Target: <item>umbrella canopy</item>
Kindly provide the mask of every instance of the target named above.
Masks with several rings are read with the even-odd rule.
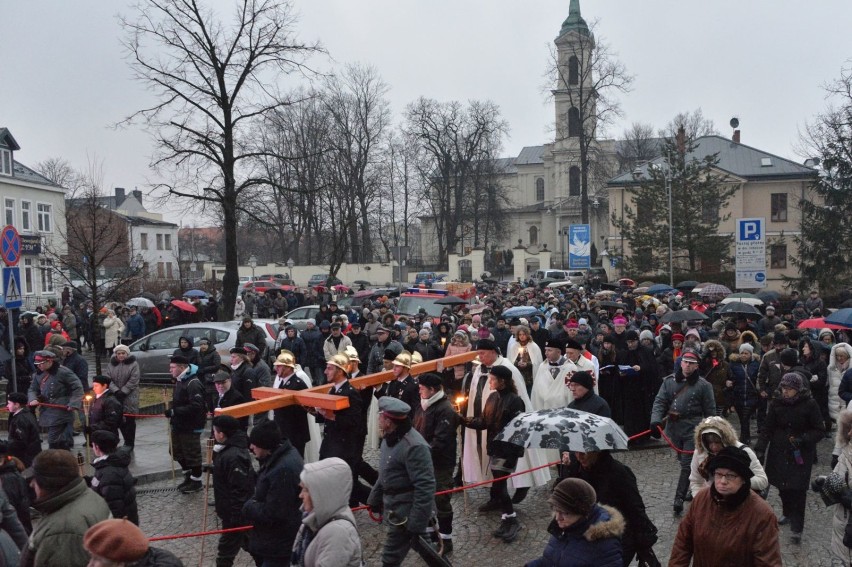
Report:
[[[758,316],[762,316],[761,312],[754,306],[743,301],[733,301],[725,304],[717,313],[721,315],[730,314],[753,315]]]
[[[852,327],[852,308],[844,308],[836,311],[824,319],[826,323],[837,325],[847,329]]]
[[[655,284],[647,288],[646,293],[650,295],[660,295],[672,292],[677,290],[669,285],[663,284]]]
[[[750,305],[758,306],[764,304],[764,301],[757,296],[753,294],[747,293],[737,293],[728,296],[719,303],[723,304],[727,304],[733,302],[738,302],[747,303]]]
[[[150,292],[141,292],[140,297],[150,300],[154,302],[158,301],[158,297],[154,294]]]
[[[612,419],[564,407],[521,414],[511,421],[496,435],[495,440],[514,444],[529,448],[538,448],[574,451],[587,453],[601,451],[628,450],[628,437],[624,432]]]
[[[351,291],[349,287],[342,284],[339,284],[332,287],[332,289],[336,292],[346,292]]]
[[[776,291],[767,290],[756,293],[756,297],[767,303],[779,300],[782,295]]]
[[[204,298],[208,297],[208,293],[202,290],[192,289],[194,290],[189,290],[184,292],[182,296],[185,297],[197,297]]]
[[[636,285],[635,281],[631,279],[627,278],[623,278],[618,280],[618,285],[622,286],[631,287],[635,287]]]
[[[538,282],[537,286],[541,288],[543,288],[552,283],[556,282],[561,281],[554,278],[544,278]]]
[[[359,285],[371,285],[371,282],[364,280],[356,280],[352,283]]]
[[[549,283],[548,283],[546,287],[553,289],[554,288],[565,287],[569,287],[575,285],[570,281],[554,281]]]
[[[598,303],[598,306],[606,308],[616,308],[616,309],[620,308],[625,309],[626,305],[622,303],[617,302],[608,300],[605,300]]]
[[[731,294],[732,292],[729,288],[723,285],[719,284],[710,284],[701,288],[699,295],[702,297],[725,297]]]
[[[542,313],[537,308],[530,306],[515,306],[517,307],[512,307],[504,311],[502,314],[505,317],[526,317]]]
[[[142,297],[137,297],[129,300],[125,303],[128,306],[147,307],[148,308],[154,307],[154,302],[146,298]]]
[[[646,281],[639,282],[636,287],[650,287],[658,284],[654,283],[656,282],[646,280]]]
[[[676,288],[680,290],[690,291],[694,289],[700,283],[695,280],[685,280],[676,284]]]
[[[443,298],[436,301],[435,302],[436,305],[458,305],[467,304],[467,301],[457,296],[448,296]]]
[[[187,302],[180,300],[171,300],[171,304],[180,309],[187,312],[192,313],[198,312],[197,311],[196,307]]]
[[[669,311],[662,317],[661,322],[663,323],[705,320],[709,318],[702,313],[697,311],[686,309],[688,310],[683,310]]]
[[[595,293],[595,297],[607,297],[615,295],[617,295],[617,292],[613,290],[603,290]]]
[[[836,324],[826,323],[824,318],[812,318],[810,319],[803,320],[798,323],[797,328],[806,329],[818,329],[818,330],[826,328],[833,330],[839,330],[846,329],[846,327]]]
[[[633,289],[633,293],[636,294],[646,294],[649,288],[648,286],[641,286],[643,287],[638,287]]]

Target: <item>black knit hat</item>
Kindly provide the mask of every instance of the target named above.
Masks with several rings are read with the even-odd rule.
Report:
[[[584,480],[572,477],[564,479],[557,485],[549,499],[550,504],[558,510],[564,513],[571,513],[586,517],[594,508],[597,498],[596,492],[592,486]]]
[[[483,338],[478,341],[476,348],[478,350],[486,350],[498,352],[498,348],[495,342],[491,339]]]
[[[594,379],[592,375],[588,372],[584,371],[580,371],[574,373],[571,377],[571,382],[582,386],[590,390],[594,390]]]
[[[278,425],[272,421],[267,421],[254,427],[249,436],[249,443],[263,449],[270,450],[274,450],[281,444],[282,438]]]
[[[779,361],[785,366],[791,367],[795,366],[798,362],[798,354],[796,350],[791,348],[786,348],[782,350],[779,356]]]
[[[235,417],[228,415],[218,415],[212,419],[212,426],[229,437],[236,433],[241,428],[240,423]]]
[[[733,446],[728,446],[721,449],[717,455],[712,458],[709,464],[708,469],[711,474],[718,468],[725,468],[732,471],[747,481],[755,475],[751,469],[751,460],[748,454],[743,449]]]

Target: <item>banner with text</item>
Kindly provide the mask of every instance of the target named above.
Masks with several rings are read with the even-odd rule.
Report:
[[[591,267],[591,246],[590,225],[586,224],[572,224],[569,226],[568,239],[569,263],[569,269],[587,269]]]

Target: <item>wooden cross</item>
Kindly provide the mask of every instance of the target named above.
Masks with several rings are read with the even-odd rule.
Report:
[[[348,397],[327,394],[331,384],[325,384],[298,391],[285,390],[269,387],[258,387],[251,390],[254,401],[215,410],[216,415],[230,415],[237,418],[260,413],[293,405],[299,405],[337,411],[347,408],[349,404]],[[415,364],[411,367],[410,374],[414,376],[443,369],[471,362],[478,356],[476,350],[465,353]],[[393,380],[393,372],[389,370],[367,375],[350,380],[350,385],[359,390]]]

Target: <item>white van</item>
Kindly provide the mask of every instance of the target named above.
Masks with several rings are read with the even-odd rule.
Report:
[[[544,279],[548,278],[559,281],[566,281],[568,278],[568,272],[564,270],[550,269],[546,270],[538,270],[530,277],[536,285]]]

